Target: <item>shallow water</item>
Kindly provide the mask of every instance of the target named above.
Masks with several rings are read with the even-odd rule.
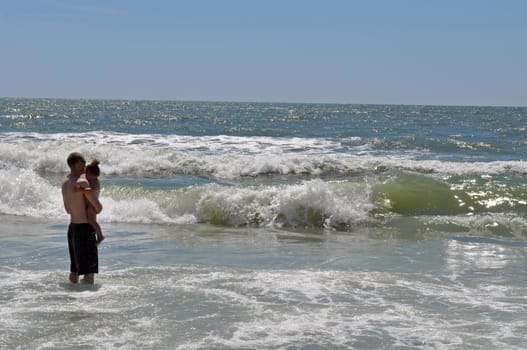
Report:
[[[372,228],[351,233],[302,233],[271,229],[248,229],[220,228],[208,225],[184,226],[143,225],[133,226],[118,224],[106,225],[107,240],[100,245],[101,270],[94,286],[67,284],[67,253],[64,224],[3,215],[0,279],[1,321],[1,348],[154,348],[158,349],[259,348],[277,349],[288,348],[338,349],[353,348],[522,348],[526,346],[527,283],[524,266],[527,262],[527,243],[434,232],[391,236]]]

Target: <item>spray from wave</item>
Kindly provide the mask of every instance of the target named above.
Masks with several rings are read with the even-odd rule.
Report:
[[[268,226],[351,230],[357,225],[383,225],[397,216],[416,218],[425,222],[424,227],[439,227],[431,222],[451,218],[452,226],[479,226],[474,220],[460,220],[465,217],[480,218],[484,225],[504,227],[515,234],[524,235],[527,209],[527,198],[523,175],[527,173],[527,164],[522,161],[498,161],[483,163],[448,162],[437,159],[417,159],[413,153],[390,154],[374,152],[363,146],[344,152],[342,143],[321,139],[309,139],[264,137],[256,138],[217,136],[198,137],[169,135],[136,135],[101,132],[84,134],[69,134],[7,133],[0,136],[0,175],[4,180],[0,185],[0,214],[66,219],[60,194],[60,183],[67,170],[65,159],[72,149],[84,153],[87,159],[98,158],[103,170],[103,191],[101,197],[105,208],[99,219],[104,222],[180,224],[205,223],[228,226]],[[489,224],[488,215],[498,218]]]
[[[173,135],[137,135],[102,132],[83,134],[69,134],[5,133],[0,138],[0,164],[35,170],[40,172],[61,173],[66,172],[65,158],[71,150],[81,151],[88,159],[95,158],[103,161],[105,175],[136,177],[168,177],[178,175],[210,176],[222,179],[275,175],[338,176],[348,176],[356,174],[385,172],[392,170],[425,173],[442,173],[458,175],[473,174],[483,174],[523,176],[527,173],[527,161],[460,162],[442,161],[432,157],[425,159],[413,152],[395,153],[374,151],[365,145],[348,147],[339,142],[322,139],[303,139],[297,138],[210,136],[197,137]]]

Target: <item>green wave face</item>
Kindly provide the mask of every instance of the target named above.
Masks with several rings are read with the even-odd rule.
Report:
[[[456,190],[452,190],[448,184],[424,176],[408,174],[400,174],[384,183],[375,187],[373,195],[375,203],[380,206],[392,212],[404,215],[447,215],[464,214],[473,212],[474,208],[474,204],[470,197],[462,191]]]

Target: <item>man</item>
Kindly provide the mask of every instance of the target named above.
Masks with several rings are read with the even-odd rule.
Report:
[[[76,191],[77,183],[87,181],[79,178],[85,171],[85,166],[86,162],[83,156],[77,152],[73,152],[68,156],[67,161],[70,171],[62,185],[62,193],[65,210],[70,216],[71,221],[68,230],[68,242],[69,254],[71,263],[69,280],[73,283],[78,283],[79,279],[79,275],[84,275],[83,282],[89,284],[94,284],[94,274],[98,272],[98,255],[96,237],[93,227],[88,223],[87,208],[87,199],[98,214],[102,210],[102,206],[98,199],[93,195],[85,194],[81,191]]]

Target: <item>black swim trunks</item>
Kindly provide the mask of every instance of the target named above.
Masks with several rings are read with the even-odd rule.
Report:
[[[96,236],[94,230],[90,224],[78,224],[70,223],[68,230],[68,245],[71,264],[70,265],[70,271],[78,274],[79,275],[83,275],[91,273],[98,273],[98,253],[96,240]]]

